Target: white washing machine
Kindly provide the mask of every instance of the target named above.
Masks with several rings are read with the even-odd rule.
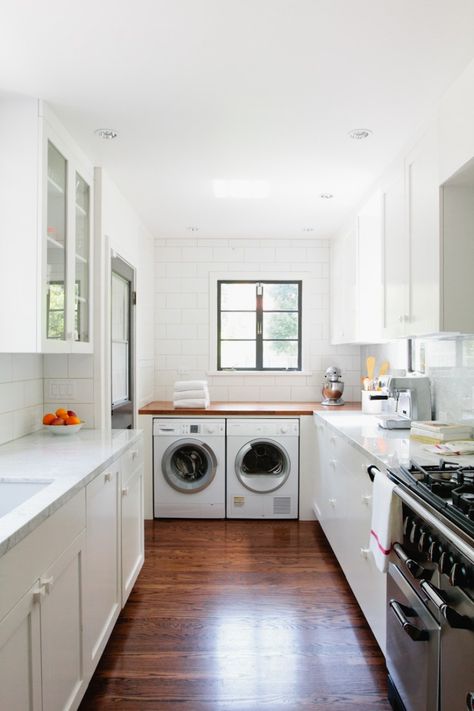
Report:
[[[298,519],[299,480],[299,419],[275,419],[248,418],[227,420],[227,518],[243,518]]]
[[[154,516],[176,518],[225,518],[225,420],[207,417],[203,419],[189,418],[155,418],[153,423],[154,463]]]

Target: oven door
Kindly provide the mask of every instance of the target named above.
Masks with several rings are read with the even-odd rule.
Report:
[[[440,628],[436,621],[398,568],[391,563],[389,567],[387,583],[387,668],[392,681],[407,711],[436,711],[439,707],[439,664]]]

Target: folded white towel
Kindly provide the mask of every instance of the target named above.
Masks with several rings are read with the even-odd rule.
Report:
[[[203,399],[209,398],[209,390],[206,388],[202,390],[193,390],[179,391],[175,391],[173,397],[174,400]]]
[[[393,543],[402,540],[402,507],[400,498],[393,495],[394,483],[383,473],[375,472],[372,501],[372,517],[369,547],[374,556],[377,568],[382,572],[386,572],[388,568],[389,558]]]
[[[174,386],[174,390],[176,391],[199,390],[203,390],[204,388],[208,388],[208,382],[205,380],[192,380],[190,381],[176,381]]]
[[[175,400],[173,403],[174,408],[177,409],[195,408],[196,409],[205,409],[209,407],[210,403],[209,399],[201,398],[202,399],[197,399]]]

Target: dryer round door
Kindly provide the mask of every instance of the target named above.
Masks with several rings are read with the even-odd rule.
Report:
[[[190,439],[180,439],[169,446],[165,451],[162,457],[161,468],[165,479],[170,486],[177,491],[186,494],[198,493],[208,487],[214,479],[217,469],[217,459],[211,448],[206,444],[198,440]]]
[[[238,479],[244,487],[255,493],[271,493],[280,488],[287,480],[290,473],[290,459],[285,449],[279,444],[271,440],[261,439],[256,439],[245,444],[236,455],[235,464],[235,472]]]

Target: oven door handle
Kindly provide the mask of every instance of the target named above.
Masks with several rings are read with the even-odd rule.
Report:
[[[389,603],[389,606],[406,634],[415,642],[426,641],[429,639],[429,635],[428,631],[417,627],[408,620],[405,613],[406,608],[396,601],[392,599]]]
[[[457,629],[461,629],[470,630],[474,629],[473,621],[468,616],[462,615],[448,605],[444,599],[440,590],[424,579],[420,584],[421,589],[440,612],[450,627]]]
[[[372,482],[374,482],[375,476],[375,472],[380,473],[380,470],[374,465],[369,465],[367,468],[367,472],[369,477]]]
[[[414,559],[410,558],[403,548],[398,542],[393,545],[393,550],[415,579],[431,578],[432,572],[426,569],[422,566],[417,563]]]

